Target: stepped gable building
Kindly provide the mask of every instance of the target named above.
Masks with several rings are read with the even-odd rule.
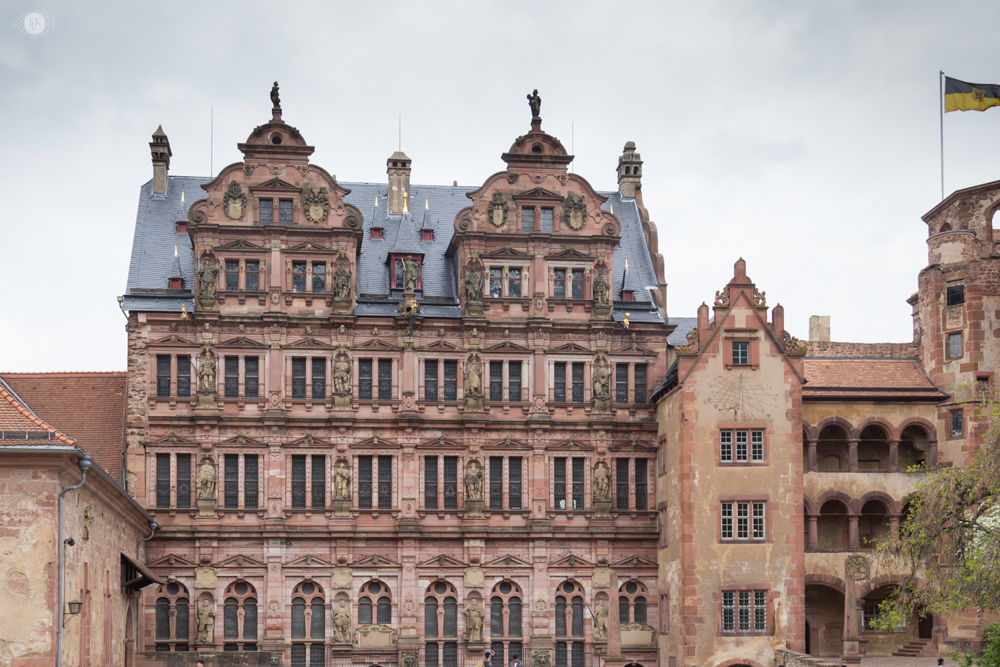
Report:
[[[410,181],[414,162],[400,151],[389,157],[385,183],[342,182],[308,159],[314,150],[299,131],[285,122],[275,87],[271,117],[238,146],[245,158],[208,179],[169,175],[171,145],[161,129],[152,136],[153,179],[141,188],[131,264],[122,307],[128,313],[127,487],[163,527],[149,546],[151,569],[169,583],[145,593],[139,647],[148,662],[178,651],[278,651],[297,665],[342,660],[449,666],[479,659],[489,646],[503,665],[516,655],[535,665],[640,664],[657,662],[656,628],[665,615],[657,585],[657,520],[654,482],[657,430],[651,391],[665,380],[669,334],[663,261],[641,194],[642,160],[629,141],[617,165],[618,191],[602,192],[567,168],[573,159],[558,139],[543,132],[539,97],[531,96],[531,126],[501,157],[506,166],[476,187],[419,185]]]

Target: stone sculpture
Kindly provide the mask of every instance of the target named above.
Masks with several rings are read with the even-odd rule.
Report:
[[[214,260],[207,259],[199,275],[199,295],[203,297],[215,297],[218,279],[218,269],[215,264]]]
[[[595,363],[592,370],[593,378],[593,390],[595,398],[606,398],[610,397],[610,370],[607,363],[604,360],[602,355]]]
[[[540,116],[541,98],[538,94],[538,90],[536,88],[532,93],[526,96],[532,113],[532,120],[539,120]]]
[[[348,299],[350,289],[352,273],[346,266],[339,266],[334,273],[334,288],[335,298],[342,299]]]
[[[335,392],[339,394],[349,394],[351,390],[351,365],[349,360],[344,354],[335,359],[334,364],[334,380]]]
[[[336,500],[350,500],[351,475],[350,471],[346,466],[342,460],[338,465],[335,475]]]
[[[412,256],[408,255],[404,263],[404,292],[411,292],[415,291],[418,278],[419,268],[419,263],[413,260]]]
[[[215,359],[210,352],[206,351],[206,355],[202,360],[198,369],[198,373],[201,391],[208,392],[213,392],[215,389],[215,368],[216,364]]]
[[[277,81],[275,81],[272,88],[270,92],[270,98],[272,102],[273,107],[280,108],[279,86]]]
[[[198,608],[197,617],[197,644],[214,644],[214,624],[215,612],[212,604],[207,600],[203,600]]]
[[[482,481],[481,472],[478,465],[471,464],[467,469],[465,477],[466,499],[475,501],[482,500]]]
[[[481,387],[482,367],[477,356],[473,356],[468,360],[465,370],[465,378],[464,387],[466,395],[479,395],[481,392]]]
[[[483,280],[482,274],[479,271],[477,266],[473,264],[466,276],[465,282],[466,300],[470,302],[479,302],[480,296]]]
[[[594,474],[594,497],[595,501],[606,501],[610,500],[610,474],[608,468],[605,464],[601,463],[596,468]]]
[[[605,306],[609,305],[610,285],[606,275],[606,271],[602,269],[597,272],[594,279],[593,288],[594,302],[599,305]]]
[[[347,607],[345,601],[342,600],[339,605],[334,611],[333,615],[334,635],[335,642],[340,643],[350,643],[351,639],[350,635],[351,617],[350,611]]]
[[[466,620],[466,630],[463,636],[465,642],[482,641],[482,634],[483,614],[482,609],[476,600],[471,600],[464,609],[463,614]]]
[[[200,466],[196,477],[197,493],[198,500],[211,500],[215,498],[216,471],[213,465],[209,460],[205,460]]]
[[[598,641],[607,641],[608,626],[608,608],[601,599],[597,604],[594,610],[594,627],[593,631],[594,639]]]

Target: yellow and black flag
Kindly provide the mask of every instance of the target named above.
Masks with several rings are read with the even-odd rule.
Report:
[[[970,110],[983,111],[994,106],[1000,106],[1000,85],[994,84],[981,84],[969,83],[945,76],[945,112]]]

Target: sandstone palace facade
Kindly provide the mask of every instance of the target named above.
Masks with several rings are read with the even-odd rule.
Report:
[[[641,194],[642,160],[630,141],[617,161],[617,191],[603,193],[568,168],[573,157],[543,129],[537,92],[530,96],[531,126],[501,157],[506,167],[474,186],[411,183],[412,160],[401,151],[389,156],[384,183],[343,182],[309,160],[314,148],[284,118],[275,86],[271,117],[238,146],[244,158],[208,179],[170,175],[171,144],[161,129],[152,136],[153,179],[141,188],[124,309],[129,319],[123,484],[160,527],[143,551],[156,584],[142,589],[137,640],[127,654],[138,663],[187,664],[194,654],[271,653],[285,665],[472,666],[492,647],[503,666],[520,656],[528,667],[767,666],[822,656],[930,652],[977,640],[976,618],[918,618],[893,633],[872,632],[868,621],[895,578],[870,569],[864,555],[881,535],[896,530],[923,468],[968,462],[978,443],[970,409],[997,364],[1000,253],[990,224],[1000,199],[1000,183],[955,193],[928,214],[930,259],[912,301],[915,333],[911,344],[833,344],[819,317],[808,341],[786,333],[783,309],[751,281],[745,261],[736,262],[732,279],[691,318],[668,318],[664,259]]]

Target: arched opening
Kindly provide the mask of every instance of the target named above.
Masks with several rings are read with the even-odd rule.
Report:
[[[245,581],[236,581],[227,587],[223,606],[224,651],[254,651],[258,648],[256,642],[258,635],[258,603],[255,588]]]
[[[495,653],[493,660],[495,665],[507,665],[510,657],[517,656],[523,656],[522,633],[522,591],[515,583],[505,580],[497,584],[491,592],[490,605],[490,622],[491,648]]]
[[[324,661],[326,625],[325,600],[322,589],[312,581],[305,581],[296,586],[293,590],[291,614],[292,664],[300,666],[308,665],[321,667]]]
[[[949,223],[945,223],[939,228],[939,233],[943,233],[949,231],[953,230],[952,229],[951,225]]]
[[[888,435],[882,427],[877,425],[869,425],[863,429],[858,445],[858,469],[863,470],[887,470],[889,466],[889,454]]]
[[[874,549],[878,542],[888,536],[890,527],[888,517],[889,509],[882,500],[870,500],[864,504],[859,521],[859,529],[860,547],[867,550]]]
[[[808,654],[816,656],[839,656],[842,652],[842,643],[845,597],[843,593],[831,586],[820,584],[807,584],[805,590],[806,644]]]
[[[820,433],[817,443],[817,457],[819,470],[824,472],[848,470],[848,433],[839,425],[832,424],[825,427]]]
[[[127,608],[125,622],[125,626],[124,667],[133,667],[134,663],[135,639],[135,631],[132,605],[127,603]]]
[[[585,591],[582,585],[578,582],[567,580],[557,586],[555,618],[556,634],[556,667],[573,667],[584,664],[585,654],[584,631],[584,599]]]
[[[425,592],[424,607],[424,615],[425,663],[426,667],[455,667],[458,657],[458,616],[457,593],[454,585],[444,580],[439,580],[430,584]]]
[[[359,591],[358,614],[358,623],[362,625],[373,624],[390,624],[392,620],[392,603],[390,590],[384,583],[377,581],[370,581],[363,585]]]
[[[848,530],[849,526],[848,517],[848,508],[841,499],[832,499],[827,501],[821,506],[818,522],[818,546],[820,550],[833,551],[842,551],[848,549]]]
[[[191,635],[193,615],[191,612],[189,595],[186,587],[178,582],[170,582],[158,588],[154,605],[154,631],[156,643],[155,651],[187,651]]]
[[[899,465],[900,471],[904,471],[914,466],[926,465],[926,460],[929,437],[925,429],[919,425],[911,424],[904,429],[901,435],[898,451]]]

